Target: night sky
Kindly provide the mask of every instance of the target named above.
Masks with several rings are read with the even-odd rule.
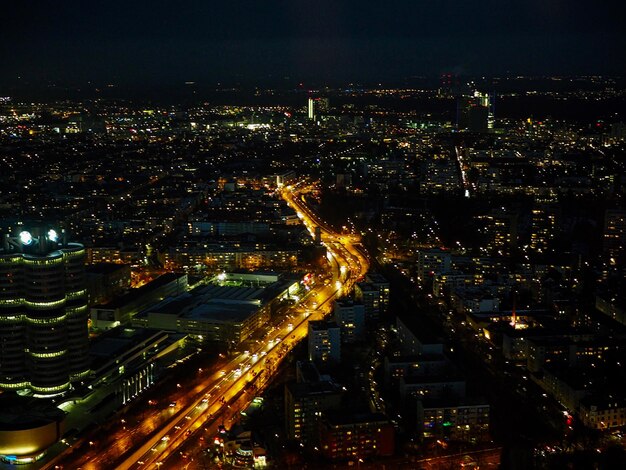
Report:
[[[204,83],[236,80],[251,83],[284,78],[321,82],[337,80],[348,81],[396,80],[405,77],[453,72],[471,75],[534,74],[623,74],[626,70],[626,30],[621,2],[597,0],[430,0],[394,1],[293,0],[165,1],[53,1],[4,1],[0,31],[0,86],[30,83],[75,83],[159,84],[195,81]]]

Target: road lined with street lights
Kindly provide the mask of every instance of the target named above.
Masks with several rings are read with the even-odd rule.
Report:
[[[332,274],[332,281],[327,285],[320,281],[315,282],[309,292],[295,305],[289,308],[288,312],[277,325],[270,328],[261,339],[205,379],[186,392],[184,384],[180,386],[177,402],[165,406],[162,400],[157,409],[149,411],[150,415],[133,426],[127,423],[115,432],[116,439],[104,439],[78,458],[63,459],[62,468],[80,468],[92,470],[110,468],[127,469],[134,468],[193,468],[183,452],[179,451],[196,432],[236,420],[238,413],[248,406],[256,394],[266,386],[273,376],[280,362],[294,346],[308,334],[308,321],[322,319],[333,311],[332,301],[350,291],[354,283],[366,273],[369,265],[367,259],[354,244],[358,239],[351,235],[341,235],[318,219],[291,188],[283,188],[280,194],[295,211],[313,236],[317,226],[321,232]]]
[[[242,364],[239,375],[235,372],[231,379],[232,370],[225,378],[225,382],[218,397],[213,397],[203,410],[197,403],[188,409],[190,413],[172,427],[177,430],[175,439],[162,440],[156,447],[145,446],[124,462],[119,468],[145,468],[153,465],[158,468],[163,465],[167,468],[195,468],[194,462],[188,460],[189,454],[178,449],[190,447],[183,445],[193,436],[192,442],[202,442],[195,432],[215,428],[219,425],[235,420],[238,413],[246,408],[255,396],[247,390],[261,391],[271,378],[279,363],[296,344],[308,335],[308,321],[322,319],[332,311],[332,300],[349,291],[354,283],[366,273],[369,265],[366,257],[352,244],[354,237],[337,234],[318,220],[316,216],[288,189],[282,191],[282,196],[294,210],[313,235],[318,225],[328,252],[328,258],[333,273],[331,285],[316,285],[302,301],[291,309],[292,314],[286,316],[279,326],[273,329],[263,339],[263,344],[257,349],[248,352],[253,363],[247,361]],[[159,442],[154,439],[150,443]]]

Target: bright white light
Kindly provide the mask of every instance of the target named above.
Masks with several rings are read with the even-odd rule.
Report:
[[[227,273],[223,272],[221,273],[217,276],[218,280],[223,281],[226,279],[226,274]]]
[[[53,242],[57,242],[58,240],[58,236],[57,232],[53,229],[50,229],[47,234],[48,235],[48,239]]]
[[[29,245],[32,243],[33,239],[31,234],[27,231],[23,231],[19,233],[20,242],[24,245]]]

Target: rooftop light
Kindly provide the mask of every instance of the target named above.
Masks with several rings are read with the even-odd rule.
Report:
[[[21,231],[19,235],[20,242],[24,245],[29,245],[33,242],[33,238],[29,231]]]

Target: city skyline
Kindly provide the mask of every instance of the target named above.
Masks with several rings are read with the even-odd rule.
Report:
[[[72,0],[55,4],[27,1],[6,5],[0,37],[0,318],[0,470],[107,469],[404,469],[497,468],[501,470],[622,469],[626,459],[626,120],[626,32],[617,0],[595,5],[576,0],[481,1],[281,1],[85,3]]]

